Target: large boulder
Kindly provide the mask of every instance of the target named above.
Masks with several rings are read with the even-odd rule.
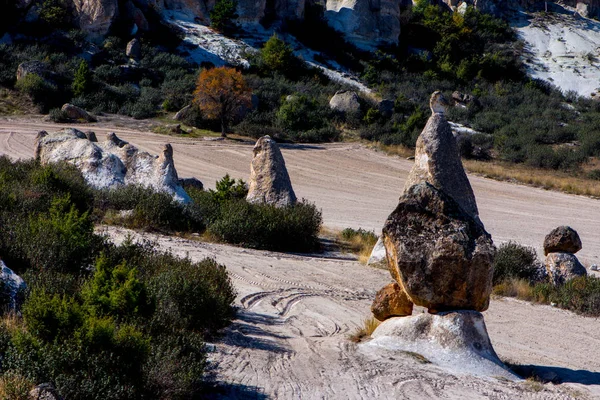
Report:
[[[73,0],[74,11],[80,29],[89,34],[95,37],[100,37],[106,35],[119,14],[119,0]]]
[[[408,317],[390,318],[380,324],[372,335],[372,340],[362,345],[373,351],[380,349],[387,351],[405,351],[419,354],[429,361],[455,373],[462,373],[493,378],[501,377],[511,380],[521,379],[505,367],[495,352],[490,341],[482,314],[478,312],[461,310],[433,315],[424,313]]]
[[[577,232],[569,226],[559,226],[550,232],[545,238],[543,246],[544,248],[544,255],[549,255],[547,254],[557,252],[570,253],[575,253],[582,249],[582,245],[581,240]]]
[[[357,93],[353,91],[338,91],[330,100],[329,105],[332,110],[337,111],[343,113],[356,113],[360,112],[360,102],[359,97]]]
[[[24,299],[25,293],[27,286],[23,279],[4,264],[5,263],[0,259],[0,307],[7,307],[12,310],[17,310]]]
[[[179,182],[173,159],[173,149],[168,143],[158,157],[142,151],[120,139],[113,133],[108,134],[104,142],[91,142],[84,133],[74,129],[69,128],[52,134],[39,133],[36,142],[35,156],[44,164],[66,161],[74,165],[82,171],[84,177],[89,184],[97,188],[111,188],[129,184],[140,185],[172,194],[176,200],[186,203],[191,200]]]
[[[557,286],[559,286],[574,278],[587,275],[587,270],[579,261],[576,256],[570,253],[563,253],[558,252],[554,253],[549,253],[545,260],[545,266],[551,283]]]
[[[432,114],[417,140],[414,165],[409,174],[404,187],[405,191],[416,184],[427,182],[451,197],[475,220],[479,220],[478,210],[474,194],[461,161],[457,144],[450,126],[444,115],[448,103],[440,92],[435,92],[431,98],[430,105]]]
[[[493,262],[495,251],[491,236],[486,232],[482,224],[443,191],[426,182],[411,186],[401,198],[397,207],[388,218],[383,229],[383,240],[387,251],[388,265],[392,276],[405,290],[409,297],[415,304],[429,308],[430,312],[460,309],[483,311],[487,309],[492,286]]]
[[[407,316],[412,314],[413,304],[404,291],[396,282],[387,285],[378,292],[372,305],[371,310],[375,318],[382,321],[395,316]]]
[[[85,110],[79,107],[68,103],[63,105],[61,109],[69,119],[77,121],[96,122],[96,118],[94,117]]]
[[[281,207],[289,206],[295,204],[297,200],[286,167],[284,159],[277,144],[269,135],[259,138],[253,149],[253,158],[251,164],[251,173],[249,181],[249,189],[247,197],[247,201],[251,203],[258,203],[269,204]]]

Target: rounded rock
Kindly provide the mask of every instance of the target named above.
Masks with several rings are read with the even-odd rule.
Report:
[[[544,246],[544,255],[548,255],[550,253],[571,253],[573,254],[581,250],[582,246],[581,240],[577,232],[569,226],[559,226],[550,232],[545,238],[543,248]]]

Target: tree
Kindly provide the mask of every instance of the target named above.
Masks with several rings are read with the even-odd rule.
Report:
[[[288,71],[293,64],[295,56],[294,57],[292,48],[282,40],[275,34],[268,40],[261,50],[262,59],[266,67],[272,70],[277,71],[284,72]]]
[[[240,110],[245,107],[251,107],[252,103],[251,98],[251,91],[244,78],[241,73],[233,68],[223,67],[219,67],[202,71],[199,76],[194,94],[194,101],[205,116],[212,119],[216,119],[220,120],[221,126],[221,135],[225,138],[228,129],[229,123],[238,115]]]
[[[81,96],[87,92],[91,83],[91,73],[88,66],[87,62],[84,60],[82,60],[75,74],[73,83],[72,84],[72,88],[74,96],[77,97]]]
[[[225,31],[231,28],[233,24],[233,19],[237,18],[236,10],[237,8],[237,2],[234,0],[217,0],[213,9],[210,13],[211,26],[218,31]]]

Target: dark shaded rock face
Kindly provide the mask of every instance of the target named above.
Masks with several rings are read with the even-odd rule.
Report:
[[[413,304],[404,291],[398,284],[394,282],[387,285],[378,292],[372,305],[371,310],[375,318],[382,321],[394,316],[407,316],[412,314]]]
[[[408,296],[415,304],[429,308],[431,312],[458,309],[482,311],[487,310],[492,287],[493,263],[495,249],[491,237],[485,230],[482,224],[466,211],[448,195],[428,183],[420,183],[409,188],[401,198],[397,207],[388,218],[383,229],[383,239],[387,251],[388,267],[392,276],[405,290]]]
[[[546,270],[551,283],[557,286],[559,286],[570,280],[580,276],[587,276],[587,269],[580,263],[576,256],[570,253],[563,253],[557,252],[555,253],[551,253],[546,257],[545,264]]]
[[[556,252],[571,253],[575,253],[582,249],[582,242],[577,232],[569,226],[559,226],[550,232],[545,238],[543,246],[545,255]]]

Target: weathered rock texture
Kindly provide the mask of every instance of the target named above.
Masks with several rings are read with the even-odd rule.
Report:
[[[475,220],[479,220],[477,205],[475,199],[474,194],[462,165],[457,145],[450,126],[444,115],[447,102],[439,92],[432,94],[431,103],[432,114],[417,141],[415,155],[415,163],[409,174],[404,187],[405,191],[416,184],[427,182],[451,197]]]
[[[545,265],[550,282],[557,286],[561,285],[574,278],[587,275],[587,270],[579,261],[575,255],[570,253],[565,253],[558,252],[554,253],[549,253],[546,258]]]
[[[286,168],[284,159],[276,142],[269,136],[263,136],[256,143],[253,150],[253,159],[251,163],[251,173],[249,181],[249,191],[247,197],[247,202],[269,204],[281,207],[289,206],[295,204],[297,200]]]
[[[138,39],[134,39],[129,42],[128,43],[126,49],[126,55],[131,58],[136,60],[140,58],[141,58],[141,53],[142,49],[141,47],[141,43]]]
[[[38,385],[29,392],[28,398],[32,400],[63,400],[63,398],[54,387],[52,384],[46,383]]]
[[[16,310],[20,305],[24,299],[25,293],[27,286],[22,278],[6,266],[2,260],[0,260],[0,282],[2,283],[0,286],[0,305],[3,307],[7,307],[12,310]],[[1,304],[5,302],[7,304]]]
[[[61,109],[66,115],[69,118],[76,121],[81,120],[88,122],[96,122],[96,118],[94,117],[85,110],[81,108],[68,103],[63,105]]]
[[[367,265],[375,267],[383,266],[387,265],[386,251],[382,236],[380,236],[374,247],[368,260]]]
[[[456,309],[467,309],[481,311],[487,310],[492,286],[493,269],[492,264],[495,253],[495,247],[490,236],[479,221],[465,211],[457,202],[440,190],[426,182],[411,186],[401,198],[397,207],[388,218],[383,229],[383,238],[387,253],[388,265],[393,278],[399,283],[414,303],[428,308],[433,312]]]
[[[74,165],[81,170],[87,182],[97,188],[110,188],[130,184],[141,185],[172,194],[176,200],[187,203],[191,200],[180,184],[174,164],[172,147],[168,143],[159,156],[140,151],[135,147],[120,139],[113,133],[107,135],[106,141],[99,143],[90,141],[83,132],[73,129],[66,129],[49,135],[41,131],[36,140],[35,156],[44,164],[65,161]]]
[[[360,111],[360,104],[359,97],[357,93],[353,91],[338,91],[330,100],[329,105],[332,110],[337,111],[343,113],[356,113]]]
[[[48,66],[46,64],[40,61],[27,61],[29,62],[24,62],[19,65],[17,69],[16,74],[17,81],[22,79],[29,74],[34,74],[44,78],[49,74]]]
[[[482,314],[474,311],[454,311],[435,315],[427,314],[421,314],[410,317],[398,318],[390,318],[380,324],[378,328],[371,334],[373,339],[362,346],[376,347],[396,351],[408,351],[420,354],[431,362],[455,372],[490,377],[502,377],[512,380],[521,379],[506,368],[500,360],[494,350],[490,341]]]
[[[559,226],[550,232],[545,238],[543,246],[544,248],[544,255],[549,255],[547,254],[557,252],[570,253],[577,253],[582,247],[581,239],[575,230],[568,226]]]
[[[388,318],[396,316],[407,316],[412,314],[413,304],[404,291],[396,282],[387,285],[378,292],[372,305],[371,310],[375,318],[380,321],[384,321]]]

